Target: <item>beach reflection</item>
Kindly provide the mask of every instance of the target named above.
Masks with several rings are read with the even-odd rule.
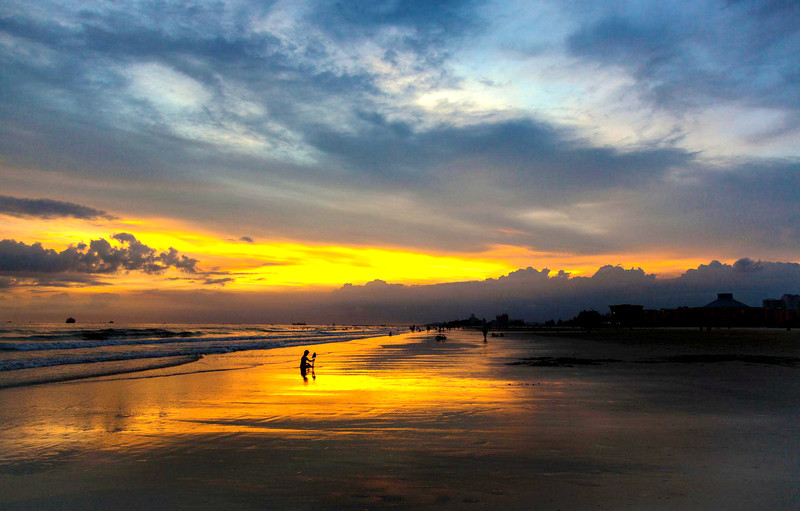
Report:
[[[600,502],[610,509],[751,509],[737,504],[757,502],[760,509],[797,509],[780,500],[797,492],[796,404],[800,389],[796,367],[754,367],[750,365],[642,364],[542,367],[505,365],[521,356],[555,356],[593,348],[584,341],[496,338],[484,345],[479,332],[455,332],[445,343],[400,337],[317,346],[316,379],[298,375],[299,358],[305,347],[208,357],[192,365],[94,381],[0,390],[0,508],[126,509],[227,508],[267,509],[464,508],[467,503],[486,508],[590,509]],[[603,352],[630,347],[599,345]]]
[[[133,451],[185,439],[187,435],[248,433],[308,438],[348,435],[378,435],[388,440],[406,432],[436,427],[442,435],[481,431],[481,416],[505,411],[520,390],[487,377],[485,350],[456,344],[447,347],[447,353],[430,353],[438,348],[428,343],[408,342],[397,336],[391,339],[319,346],[320,359],[315,369],[315,378],[304,379],[297,374],[298,348],[210,357],[190,366],[84,382],[63,383],[1,391],[3,433],[0,439],[1,458],[6,462],[60,455],[77,449]],[[449,357],[458,355],[458,365]],[[167,375],[190,371],[194,374]]]

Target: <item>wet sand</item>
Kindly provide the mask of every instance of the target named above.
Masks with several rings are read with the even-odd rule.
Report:
[[[0,509],[367,509],[386,508],[622,510],[753,509],[797,510],[800,506],[800,369],[791,362],[800,355],[800,336],[793,332],[717,332],[703,338],[692,332],[611,332],[591,336],[511,334],[484,342],[477,332],[450,332],[444,343],[420,334],[311,346],[318,354],[316,377],[304,382],[297,367],[303,347],[215,356],[183,366],[89,380],[0,389]],[[544,359],[563,361],[545,365],[530,362]],[[569,363],[569,359],[591,360],[591,364]]]

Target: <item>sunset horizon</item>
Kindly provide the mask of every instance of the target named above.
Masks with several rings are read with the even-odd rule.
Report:
[[[797,98],[791,93],[796,59],[789,42],[797,36],[782,17],[797,15],[790,7],[703,3],[672,10],[645,3],[638,9],[550,4],[445,2],[425,8],[416,5],[352,6],[308,3],[264,5],[235,1],[203,6],[138,4],[127,10],[103,3],[32,8],[12,1],[0,11],[3,67],[0,140],[0,318],[11,319],[46,309],[48,300],[114,297],[118,304],[136,290],[180,291],[187,303],[208,292],[316,292],[375,281],[416,286],[497,279],[527,268],[590,278],[607,265],[672,280],[717,261],[729,266],[742,259],[783,267],[786,286],[771,293],[797,293],[800,244],[796,191],[800,166]],[[750,292],[734,275],[728,281],[732,291]]]
[[[754,511],[800,510],[800,2],[796,0],[484,0],[1,0],[0,19],[0,508],[11,510],[483,510]]]

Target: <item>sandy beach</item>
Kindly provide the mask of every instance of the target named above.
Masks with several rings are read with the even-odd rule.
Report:
[[[213,355],[183,366],[78,381],[0,389],[0,509],[360,509],[397,508],[590,510],[799,509],[800,501],[800,336],[795,332],[712,332],[704,337],[693,331],[570,333],[554,335],[510,333],[484,341],[478,332],[453,330],[442,343],[429,334],[409,334],[308,347],[318,354],[315,376],[303,381],[297,366],[303,347]]]

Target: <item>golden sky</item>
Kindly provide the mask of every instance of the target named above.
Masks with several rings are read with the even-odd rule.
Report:
[[[664,259],[650,254],[603,254],[588,256],[574,254],[537,252],[515,246],[493,245],[480,252],[423,251],[400,246],[340,246],[281,239],[257,239],[250,241],[229,238],[169,219],[114,220],[94,222],[76,219],[43,220],[9,217],[0,217],[0,225],[9,238],[29,244],[37,243],[56,252],[101,238],[109,239],[115,247],[123,245],[109,237],[114,233],[131,232],[141,242],[160,253],[172,247],[182,254],[197,259],[200,275],[187,274],[173,269],[155,275],[134,271],[122,271],[100,276],[104,283],[113,282],[117,291],[158,287],[165,289],[191,289],[206,278],[226,279],[216,285],[239,290],[272,290],[284,288],[336,288],[346,283],[361,284],[377,279],[400,284],[427,284],[496,278],[527,266],[567,271],[573,275],[590,276],[610,259],[623,266],[638,265],[648,272],[668,276],[677,275],[686,268],[704,262],[689,258]]]

